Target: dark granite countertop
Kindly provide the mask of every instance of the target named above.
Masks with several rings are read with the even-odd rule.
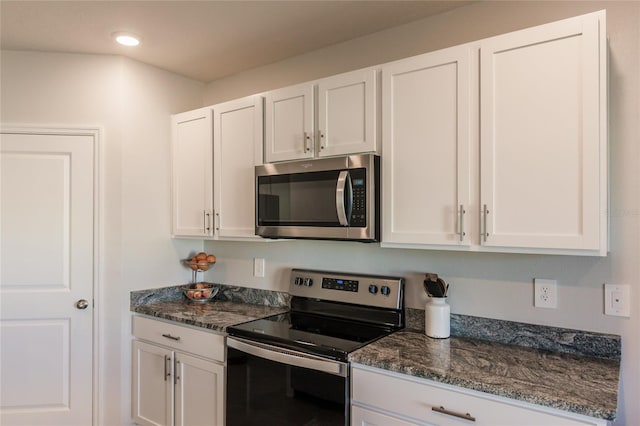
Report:
[[[616,417],[619,373],[619,360],[602,358],[512,345],[466,337],[452,337],[448,339],[431,339],[419,331],[404,330],[379,340],[350,354],[349,361],[465,388],[607,420],[612,420]]]
[[[135,313],[142,314],[217,331],[225,332],[227,327],[248,321],[288,311],[289,294],[256,289],[213,284],[220,291],[212,301],[201,303],[188,301],[182,294],[182,286],[176,286],[145,290],[133,291],[130,296],[130,310]]]
[[[131,307],[133,312],[182,323],[222,332],[229,326],[287,311],[287,308],[277,308],[261,305],[238,302],[214,300],[206,303],[195,303],[185,300],[165,301]]]

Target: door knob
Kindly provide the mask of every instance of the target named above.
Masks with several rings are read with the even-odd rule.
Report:
[[[84,299],[81,299],[76,302],[76,308],[82,310],[86,309],[89,305],[88,301]]]

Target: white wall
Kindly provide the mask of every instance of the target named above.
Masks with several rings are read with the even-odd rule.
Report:
[[[130,422],[130,328],[129,295],[130,290],[171,285],[186,281],[189,275],[177,260],[193,249],[203,245],[197,241],[174,241],[170,239],[169,202],[169,166],[170,114],[201,106],[203,87],[201,83],[120,57],[1,51],[1,124],[84,127],[96,125],[102,127],[102,186],[104,201],[102,212],[103,239],[101,293],[95,297],[101,311],[101,390],[100,418],[103,425],[122,425]]]
[[[617,424],[633,424],[640,416],[640,316],[640,178],[638,174],[640,167],[640,2],[491,2],[487,1],[466,6],[440,16],[422,20],[295,57],[210,83],[206,88],[205,104],[210,104],[401,58],[602,9],[607,9],[607,28],[610,40],[610,143],[611,253],[607,258],[473,253],[387,249],[358,243],[314,242],[298,241],[254,244],[231,242],[206,242],[205,247],[218,256],[218,263],[207,275],[207,280],[254,287],[286,290],[284,277],[291,266],[402,275],[408,278],[406,300],[408,307],[423,308],[426,298],[421,285],[423,272],[436,272],[451,283],[450,302],[454,313],[620,334],[623,341],[623,353],[619,419]],[[632,318],[618,318],[603,315],[603,286],[604,282],[632,285]],[[558,279],[559,305],[555,310],[533,308],[533,277]],[[252,277],[252,257],[264,257],[266,261],[266,278]]]

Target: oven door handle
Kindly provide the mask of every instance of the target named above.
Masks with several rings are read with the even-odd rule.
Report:
[[[232,337],[227,337],[227,345],[242,352],[262,358],[281,363],[298,367],[310,369],[327,373],[343,377],[347,377],[347,364],[342,362],[334,361],[278,347],[245,340]]]

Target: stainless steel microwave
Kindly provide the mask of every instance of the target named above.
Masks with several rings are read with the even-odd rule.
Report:
[[[255,167],[256,189],[256,234],[266,238],[289,238],[312,239],[350,240],[368,242],[378,241],[380,230],[379,210],[380,204],[380,157],[373,154],[364,154],[330,158],[267,164]]]

